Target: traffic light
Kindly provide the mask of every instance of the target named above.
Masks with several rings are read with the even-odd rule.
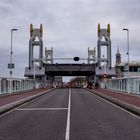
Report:
[[[74,59],[73,57],[74,61],[79,61],[79,57],[74,57]]]

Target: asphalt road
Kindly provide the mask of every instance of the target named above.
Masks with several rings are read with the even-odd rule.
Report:
[[[57,89],[42,96],[15,109],[9,113],[4,115],[0,116],[0,140],[140,140],[140,119],[129,113],[101,99],[95,95],[84,89],[74,89],[70,90],[66,89]]]

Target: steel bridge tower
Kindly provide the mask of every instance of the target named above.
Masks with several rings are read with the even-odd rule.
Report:
[[[88,46],[88,64],[95,62],[96,56],[96,51],[94,47],[94,49],[90,49]]]
[[[110,31],[110,24],[107,25],[107,28],[103,29],[105,28],[100,28],[100,24],[98,24],[97,32],[98,32],[97,50],[98,54],[97,52],[97,58],[98,62],[97,60],[96,71],[96,76],[99,77],[103,77],[101,76],[106,75],[106,77],[111,77],[116,75],[115,73],[115,69],[116,68],[112,67],[111,61],[112,63],[111,50],[111,46]],[[106,57],[102,56],[102,48],[105,47],[106,47],[106,53],[108,53],[104,56]],[[103,63],[104,61],[104,65]]]
[[[33,26],[34,25],[30,24],[30,32],[29,47],[29,67],[26,67],[25,70],[25,76],[28,77],[34,77],[34,79],[38,77],[39,78],[40,78],[45,75],[45,68],[43,66],[43,42],[42,38],[43,34],[43,28],[42,24],[40,24],[40,28],[33,28]],[[37,53],[38,53],[38,57],[35,57],[35,48],[37,48],[38,46],[39,50]]]
[[[53,47],[50,48],[52,49],[49,49],[45,48],[45,59],[46,63],[54,64],[53,63]]]
[[[98,59],[98,67],[101,67],[101,62],[107,62],[107,67],[110,68],[111,68],[111,47],[110,32],[110,24],[107,25],[107,29],[100,28],[100,24],[98,24],[98,40],[97,45],[98,57],[97,55]],[[102,58],[101,54],[101,50],[103,46],[106,46],[107,52],[107,58]]]
[[[34,64],[32,63],[37,62],[40,64],[37,66],[42,67],[43,65],[42,61],[43,57],[43,43],[42,38],[43,32],[43,28],[42,24],[40,24],[40,28],[38,29],[39,28],[34,28],[33,30],[33,26],[34,25],[30,24],[30,33],[29,48],[29,67],[33,67]],[[39,58],[35,58],[34,53],[34,49],[35,47],[39,47],[39,53],[38,51],[39,55]]]

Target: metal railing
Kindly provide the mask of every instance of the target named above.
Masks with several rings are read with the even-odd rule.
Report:
[[[11,87],[11,92],[13,92],[11,93],[20,91],[29,90],[35,88],[35,84],[34,80],[28,79],[15,78],[11,78],[11,79],[10,78],[0,77],[0,94],[9,93],[10,93],[10,89]],[[10,86],[10,82],[11,80],[11,86]]]
[[[127,92],[128,91],[128,87],[131,94],[136,94],[140,95],[140,77],[130,77],[132,78],[127,79],[129,78],[122,78],[108,79],[108,80],[104,82],[104,88],[111,89],[109,90],[114,90],[123,92]],[[128,81],[129,83],[129,88],[128,85]]]

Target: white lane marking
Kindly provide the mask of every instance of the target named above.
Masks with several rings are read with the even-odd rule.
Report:
[[[11,113],[16,110],[16,109],[21,107],[29,103],[31,101],[27,102],[26,102],[22,104],[14,109],[14,108],[8,111],[7,111],[4,113],[0,115],[0,118],[5,116]]]
[[[0,119],[1,118],[13,112],[15,110],[13,109],[9,111],[8,111],[3,114],[0,115]]]
[[[50,110],[68,110],[68,108],[18,108],[14,110],[19,111],[37,111]]]
[[[106,102],[107,102],[112,105],[125,112],[134,117],[138,119],[140,119],[140,117],[132,113],[121,107],[103,98],[91,92],[88,92],[93,95],[94,95],[100,99],[101,99]]]
[[[23,106],[33,102],[34,101],[35,101],[42,97],[43,96],[40,96],[36,98],[26,102],[22,104],[17,107],[10,110],[0,115],[0,119],[1,118],[17,110],[19,110],[19,108],[21,108]],[[44,93],[44,95],[45,95],[45,94]],[[66,109],[67,111],[67,108]]]
[[[66,127],[65,140],[69,140],[70,138],[70,117],[71,103],[71,89],[69,89],[69,94],[68,107],[67,121]]]

